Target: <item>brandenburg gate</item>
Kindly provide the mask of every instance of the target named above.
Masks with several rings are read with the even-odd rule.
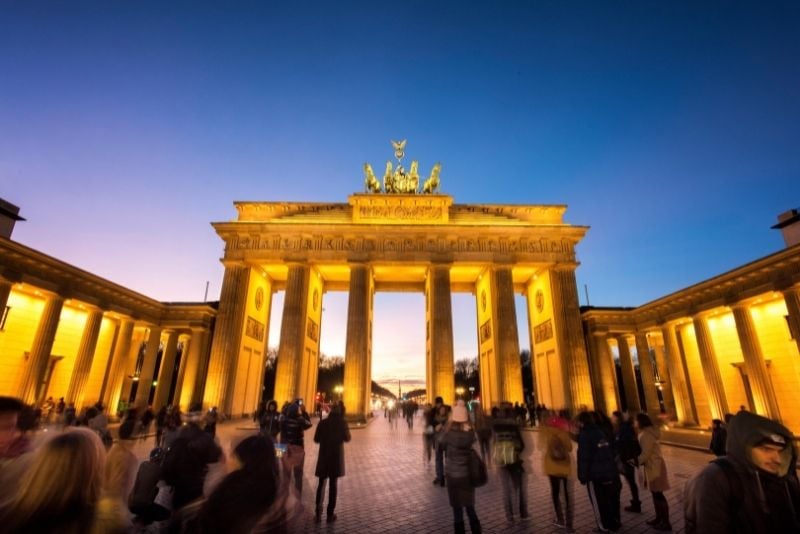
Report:
[[[515,294],[526,295],[537,392],[557,407],[593,406],[589,367],[580,320],[575,271],[575,247],[588,228],[564,223],[564,205],[457,205],[452,197],[438,192],[440,167],[437,163],[421,187],[416,161],[406,173],[401,163],[405,142],[395,143],[396,169],[388,161],[382,185],[368,164],[364,166],[365,192],[351,195],[346,203],[236,202],[237,219],[212,225],[225,243],[223,262],[225,270],[203,402],[233,416],[251,413],[260,399],[272,296],[278,290],[285,290],[274,395],[279,403],[295,398],[313,399],[316,393],[323,298],[327,291],[349,291],[343,397],[349,418],[363,421],[370,409],[373,298],[376,291],[422,291],[426,298],[426,382],[428,399],[441,396],[449,403],[455,399],[451,292],[469,292],[475,296],[482,406],[486,409],[501,401],[523,402]]]

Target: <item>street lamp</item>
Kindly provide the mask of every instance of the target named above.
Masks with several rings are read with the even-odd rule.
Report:
[[[335,393],[339,396],[339,400],[342,400],[342,396],[343,390],[344,389],[342,385],[336,385],[334,389]]]
[[[456,388],[456,391],[458,397],[464,396],[463,395],[464,391],[465,391],[463,387],[460,386]]]

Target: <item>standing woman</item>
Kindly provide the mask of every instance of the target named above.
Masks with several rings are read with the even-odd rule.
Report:
[[[669,519],[669,507],[668,502],[663,492],[670,489],[666,466],[658,441],[660,434],[647,414],[639,413],[636,417],[636,429],[638,433],[638,438],[642,451],[638,458],[638,463],[644,467],[645,485],[651,492],[657,518],[646,522],[655,530],[662,531],[672,531]]]
[[[470,529],[473,534],[481,533],[481,525],[475,511],[474,500],[475,489],[470,483],[469,472],[469,464],[473,444],[476,440],[475,434],[469,423],[468,411],[463,401],[459,400],[453,409],[451,420],[447,425],[440,439],[441,446],[445,448],[447,459],[445,467],[445,474],[449,500],[454,516],[454,528],[456,534],[465,533],[463,511],[465,507],[469,519]]]
[[[280,418],[281,414],[277,411],[278,406],[276,400],[270,400],[259,418],[260,433],[265,436],[270,437],[275,444],[277,441],[277,436],[280,430]]]
[[[334,522],[337,517],[335,511],[337,496],[337,484],[338,478],[345,475],[345,468],[343,443],[350,441],[351,437],[348,426],[343,417],[343,406],[334,405],[329,416],[319,422],[313,440],[320,445],[315,475],[319,480],[316,496],[315,521],[320,522],[321,518],[326,481],[330,484],[327,512],[327,522]]]

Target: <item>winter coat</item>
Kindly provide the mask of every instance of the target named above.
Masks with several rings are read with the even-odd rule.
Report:
[[[725,428],[721,426],[712,429],[712,435],[709,447],[710,451],[717,456],[724,456],[726,453],[726,448],[727,432]]]
[[[727,454],[724,459],[732,466],[729,470],[718,464],[719,460],[710,463],[686,486],[684,503],[685,531],[689,534],[711,532],[715,534],[740,533],[764,534],[779,532],[800,532],[800,487],[795,470],[797,457],[789,430],[779,423],[745,411],[738,413],[730,422],[727,432]],[[768,473],[755,466],[750,458],[750,449],[768,436],[780,436],[788,445],[781,453],[781,467],[778,475]]]
[[[641,453],[641,447],[631,422],[629,421],[622,421],[619,426],[614,436],[616,452],[622,462],[626,462],[637,458]]]
[[[291,404],[287,410],[286,416],[281,419],[280,428],[281,435],[280,438],[281,443],[295,445],[302,447],[304,446],[304,431],[312,426],[308,417],[303,415],[296,404]]]
[[[133,489],[130,494],[128,502],[129,509],[134,513],[138,514],[140,510],[145,509],[154,503],[159,491],[158,487],[158,483],[161,477],[161,466],[157,463],[146,460],[140,464],[135,480]]]
[[[645,487],[653,492],[663,492],[670,488],[666,466],[658,440],[660,436],[659,430],[655,426],[650,426],[645,428],[639,433],[638,438],[641,449],[641,454],[637,457],[638,462],[644,469]]]
[[[276,411],[265,411],[260,419],[259,424],[264,430],[267,436],[271,437],[274,441],[280,430],[280,413]]]
[[[472,447],[476,440],[476,436],[471,427],[467,426],[462,429],[455,426],[445,431],[440,438],[440,444],[445,449],[447,457],[445,464],[445,473],[447,480],[448,494],[450,505],[455,507],[474,506],[474,489],[469,482],[469,465]]]
[[[568,432],[559,428],[546,424],[540,427],[539,434],[539,450],[542,451],[543,469],[544,474],[549,476],[564,477],[569,477],[572,473],[572,463],[571,452],[573,448],[572,441]],[[557,461],[548,455],[549,445],[552,440],[558,440],[569,455],[565,461]]]
[[[344,443],[350,441],[351,435],[347,424],[339,414],[331,414],[329,417],[319,422],[314,435],[314,441],[319,444],[319,451],[317,464],[315,472],[315,476],[322,478],[328,477],[337,478],[345,475]]]
[[[619,474],[616,466],[614,449],[607,433],[595,424],[587,424],[581,428],[578,438],[577,460],[578,466],[578,477],[581,483],[585,484],[590,481],[597,482],[607,482],[619,479]]]

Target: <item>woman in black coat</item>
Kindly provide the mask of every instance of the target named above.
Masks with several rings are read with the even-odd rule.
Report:
[[[321,518],[326,481],[330,481],[329,496],[327,510],[327,521],[332,522],[336,520],[335,510],[337,495],[337,482],[338,478],[345,475],[344,451],[343,443],[350,441],[351,437],[348,426],[343,417],[343,405],[334,405],[328,418],[319,422],[314,437],[314,441],[319,444],[318,460],[315,473],[319,480],[316,496],[315,520],[319,522]]]
[[[471,485],[469,476],[470,472],[469,465],[473,445],[476,440],[475,433],[469,423],[468,411],[463,401],[459,400],[452,411],[451,417],[440,439],[440,445],[445,448],[447,459],[445,466],[445,474],[449,500],[454,516],[454,529],[456,534],[465,534],[464,509],[466,509],[472,534],[480,534],[482,530],[480,522],[475,511],[475,488]]]

